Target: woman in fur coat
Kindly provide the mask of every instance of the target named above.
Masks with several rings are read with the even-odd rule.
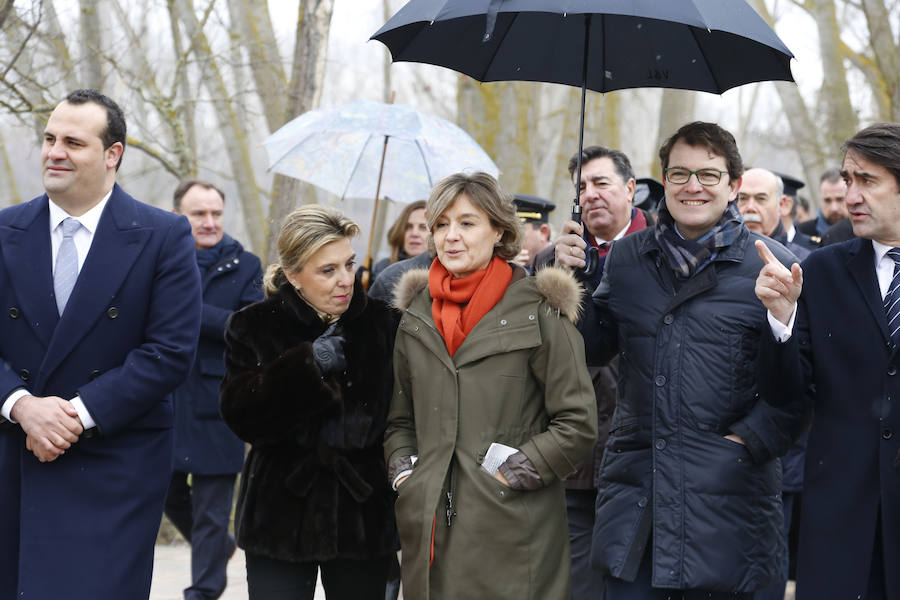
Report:
[[[328,600],[383,600],[389,556],[397,549],[390,488],[381,449],[392,385],[391,356],[397,321],[396,313],[385,304],[368,298],[361,286],[354,286],[354,254],[349,239],[360,231],[357,225],[331,209],[309,204],[288,215],[277,241],[281,264],[270,266],[264,280],[266,299],[233,315],[226,332],[226,375],[221,388],[221,408],[225,421],[239,437],[252,445],[242,473],[235,524],[237,543],[246,553],[249,599],[313,599],[319,568]]]
[[[533,277],[508,262],[520,252],[521,228],[512,201],[489,174],[453,175],[437,183],[425,209],[437,256],[429,270],[409,270],[397,286],[396,300],[403,310],[395,347],[395,386],[384,449],[398,493],[396,513],[402,548],[403,596],[413,600],[461,599],[569,600],[569,549],[563,479],[575,470],[575,465],[592,447],[597,427],[596,404],[583,353],[583,340],[572,323],[579,311],[580,287],[569,272],[548,267]]]

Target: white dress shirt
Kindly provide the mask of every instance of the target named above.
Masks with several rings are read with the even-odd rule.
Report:
[[[595,241],[599,245],[606,243],[610,243],[613,241],[617,241],[624,237],[631,225],[631,220],[630,218],[624,227],[623,227],[613,239],[608,241],[600,238],[596,236],[593,236]]]
[[[76,218],[82,226],[73,234],[73,242],[76,248],[79,274],[90,249],[102,212],[112,193],[112,188],[97,204],[85,213]],[[57,254],[63,239],[63,234],[61,224],[63,220],[72,216],[50,199],[49,204],[50,217],[49,222],[51,246],[52,269],[55,270]],[[0,408],[0,414],[9,421],[15,422],[11,417],[11,412],[14,405],[20,398],[31,394],[26,388],[18,388],[9,395]],[[93,428],[96,424],[79,395],[70,400],[80,419],[85,430]]]
[[[883,300],[892,282],[895,263],[893,259],[886,254],[892,247],[873,240],[872,239],[875,261],[874,266],[881,296]],[[774,337],[780,342],[784,342],[791,338],[796,312],[796,307],[787,326],[782,324],[769,313],[768,318]]]

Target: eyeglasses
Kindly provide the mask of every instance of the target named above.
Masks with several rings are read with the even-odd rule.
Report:
[[[715,186],[721,181],[722,175],[728,172],[710,168],[694,171],[678,167],[666,168],[664,174],[666,180],[670,183],[678,185],[687,184],[691,176],[695,174],[699,183],[704,186]]]

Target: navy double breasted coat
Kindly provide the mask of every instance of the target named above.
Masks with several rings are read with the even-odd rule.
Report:
[[[135,599],[148,597],[153,559],[153,548],[171,472],[173,411],[170,395],[188,373],[197,341],[200,319],[200,283],[189,224],[186,219],[138,202],[116,185],[102,214],[89,251],[63,315],[59,317],[53,292],[48,200],[46,195],[0,212],[0,400],[21,387],[38,396],[80,397],[98,425],[94,435],[83,437],[54,462],[41,463],[25,447],[25,436],[20,426],[0,421],[0,598]]]

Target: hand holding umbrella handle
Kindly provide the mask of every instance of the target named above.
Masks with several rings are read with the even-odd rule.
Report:
[[[596,272],[597,266],[599,263],[599,253],[597,248],[588,242],[585,259],[585,266],[581,270],[584,277],[587,278],[593,277]],[[579,203],[579,199],[576,197],[573,207],[571,218],[577,223],[582,224],[581,213],[581,207]],[[588,241],[585,236],[585,241]]]

